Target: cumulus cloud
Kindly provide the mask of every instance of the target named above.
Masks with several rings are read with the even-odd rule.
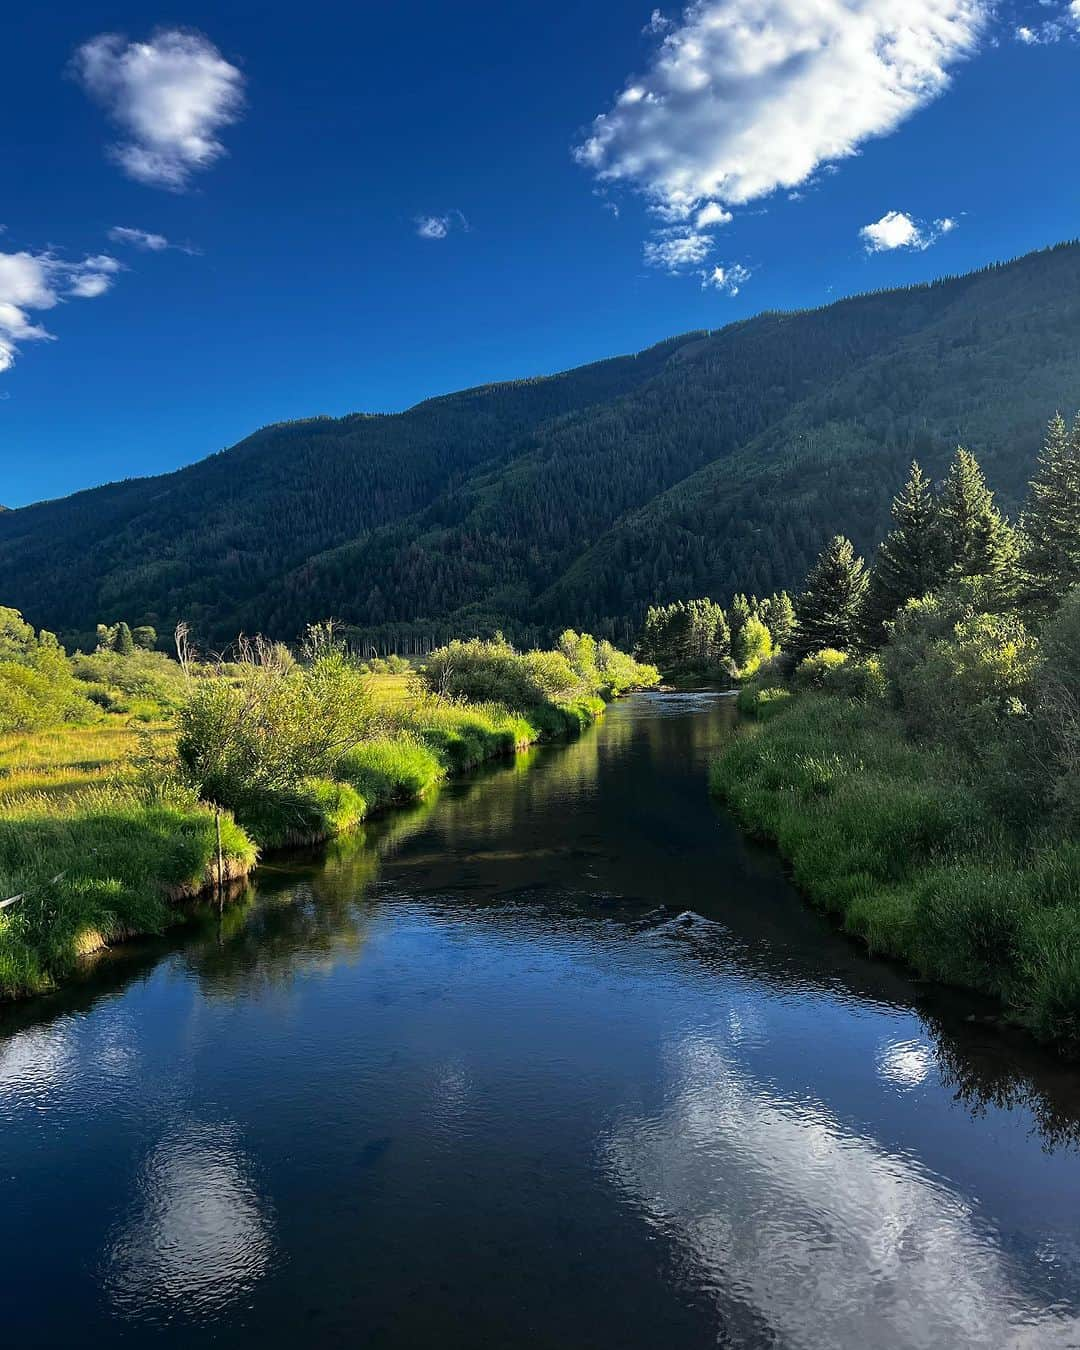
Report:
[[[702,288],[713,288],[731,296],[737,296],[742,286],[750,277],[750,270],[737,263],[726,267],[721,265],[714,266],[711,271],[703,274]]]
[[[872,253],[902,249],[926,250],[942,236],[957,228],[958,223],[953,217],[942,217],[928,225],[915,219],[906,213],[894,210],[890,210],[878,220],[861,228],[859,234],[867,251]]]
[[[712,237],[690,229],[671,229],[659,232],[644,244],[643,256],[647,265],[675,273],[690,269],[703,262],[711,250],[713,243]]]
[[[89,256],[75,263],[65,261],[53,253],[0,252],[0,372],[6,371],[13,365],[21,343],[53,339],[53,335],[40,323],[31,318],[32,312],[51,310],[68,298],[97,298],[109,290],[122,266],[116,259],[108,255]]]
[[[575,157],[606,182],[623,182],[642,192],[667,220],[690,219],[707,201],[736,206],[805,183],[820,167],[856,154],[865,140],[888,134],[948,87],[951,67],[974,50],[989,16],[989,0],[773,0],[695,0],[685,8],[680,23],[665,36],[646,74],[629,80],[609,111],[597,117]]]
[[[226,153],[218,135],[222,128],[238,119],[243,105],[243,76],[208,39],[199,34],[172,29],[159,32],[146,42],[130,42],[116,34],[101,34],[77,49],[72,65],[75,77],[123,131],[123,138],[109,148],[109,154],[129,176],[141,183],[182,192],[195,172],[207,169]]]
[[[709,201],[696,215],[695,224],[698,229],[702,229],[712,225],[720,225],[730,223],[733,218],[732,214],[718,203]]]

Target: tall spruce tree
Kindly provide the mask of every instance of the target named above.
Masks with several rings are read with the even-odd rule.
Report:
[[[908,480],[892,504],[893,529],[880,544],[870,579],[864,611],[865,641],[875,648],[885,639],[884,624],[893,618],[902,605],[935,589],[943,579],[946,565],[945,546],[931,483],[917,462],[913,462]]]
[[[1016,595],[1020,580],[1020,549],[1018,534],[997,509],[978,462],[970,452],[959,446],[941,491],[938,508],[946,551],[947,575],[958,577],[981,577],[989,581],[991,596],[996,604],[1004,606]]]
[[[1080,413],[1069,431],[1060,413],[1050,423],[1035,474],[1029,485],[1029,496],[1021,521],[1024,547],[1023,568],[1024,600],[1037,613],[1046,614],[1056,607],[1067,591],[1080,583]]]
[[[789,650],[796,661],[825,647],[851,652],[859,643],[868,578],[862,558],[856,557],[853,546],[847,538],[837,535],[825,547],[807,578],[805,589],[795,600],[795,627]]]

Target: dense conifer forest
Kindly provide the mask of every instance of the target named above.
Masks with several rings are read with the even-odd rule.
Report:
[[[737,593],[772,595],[799,584],[826,540],[842,528],[860,553],[870,553],[888,527],[890,502],[916,456],[932,481],[943,477],[958,442],[972,448],[1005,510],[1018,508],[1050,412],[1069,406],[1080,383],[1080,245],[1072,242],[967,276],[844,300],[815,312],[771,313],[549,378],[485,387],[424,403],[401,415],[314,419],[268,427],[228,450],[168,476],[128,481],[0,515],[0,593],[34,623],[86,644],[86,617],[171,629],[186,618],[201,641],[225,643],[242,629],[292,641],[314,613],[333,617],[390,646],[502,629],[521,641],[548,637],[567,620],[623,642],[639,627],[648,605],[706,593],[727,605]]]

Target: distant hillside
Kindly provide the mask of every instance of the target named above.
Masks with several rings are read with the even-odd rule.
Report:
[[[227,451],[171,475],[123,482],[0,516],[0,602],[20,607],[32,621],[72,634],[117,617],[166,629],[183,616],[208,640],[223,642],[242,629],[291,638],[312,618],[333,615],[367,630],[393,624],[446,631],[496,627],[533,632],[568,621],[624,636],[650,600],[707,592],[722,600],[738,589],[765,591],[799,582],[827,534],[857,519],[860,548],[872,548],[887,519],[888,502],[913,454],[937,474],[958,440],[978,452],[1006,507],[1018,502],[1049,414],[1080,405],[1080,244],[1070,243],[983,271],[918,287],[859,296],[811,312],[771,313],[554,377],[479,388],[421,404],[402,415],[323,418],[268,427]]]

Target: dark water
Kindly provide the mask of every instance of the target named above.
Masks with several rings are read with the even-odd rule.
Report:
[[[11,1347],[105,1346],[642,1347],[1031,1347],[1080,1345],[1080,1100],[1076,1073],[981,1021],[986,1010],[913,984],[892,968],[870,962],[797,899],[773,855],[746,841],[705,795],[705,765],[730,726],[731,704],[705,696],[649,696],[615,707],[600,730],[445,791],[437,802],[384,822],[319,859],[264,870],[248,903],[169,939],[112,955],[78,988],[0,1017],[0,1332]],[[700,917],[648,927],[641,917],[660,904]]]

